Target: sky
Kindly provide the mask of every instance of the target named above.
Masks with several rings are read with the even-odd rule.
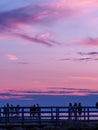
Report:
[[[38,102],[43,105],[66,105],[70,102],[76,102],[80,101],[85,104],[91,105],[95,103],[98,99],[98,1],[96,0],[33,0],[4,0],[0,2],[0,95],[1,105],[7,102],[14,103],[19,103],[24,105]]]

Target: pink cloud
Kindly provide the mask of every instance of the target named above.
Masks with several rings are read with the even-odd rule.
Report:
[[[94,77],[84,76],[72,76],[69,78],[77,80],[87,80],[94,81],[98,81],[98,77]]]
[[[88,37],[87,39],[81,40],[74,40],[73,43],[82,44],[90,46],[98,46],[98,38],[94,38]]]
[[[44,33],[40,35],[37,35],[37,37],[44,39],[45,39],[49,38],[50,34],[47,32],[48,33]]]
[[[71,8],[80,8],[78,9],[86,7],[87,8],[88,7],[97,6],[98,7],[97,3],[98,5],[98,1],[96,0],[84,0],[78,1],[80,0],[74,0],[74,3],[73,0],[65,1],[67,0],[61,0],[63,1],[59,0],[57,0],[59,1],[55,3],[55,4],[57,8],[62,8],[60,7],[65,8],[67,6],[69,6]]]
[[[11,54],[7,54],[7,59],[13,61],[15,61],[19,59],[17,56]]]

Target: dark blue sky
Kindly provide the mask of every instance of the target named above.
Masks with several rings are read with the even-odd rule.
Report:
[[[14,99],[10,99],[4,100],[2,99],[0,102],[0,106],[2,106],[6,104],[7,103],[15,105],[20,104],[22,106],[30,106],[34,104],[38,104],[37,103],[41,106],[68,106],[68,105],[70,102],[74,104],[75,102],[79,103],[80,101],[82,105],[85,106],[95,106],[95,105],[98,100],[98,95],[94,95],[82,96],[51,96],[45,95],[47,96],[43,95],[38,96],[40,95],[36,96],[38,95],[34,96],[33,95],[31,100],[19,100],[12,98]]]

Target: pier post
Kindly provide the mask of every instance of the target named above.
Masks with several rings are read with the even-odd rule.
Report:
[[[7,123],[9,123],[9,104],[7,104],[7,109],[6,107],[7,112],[6,110],[7,114]]]
[[[22,124],[24,124],[24,108],[22,106]]]
[[[51,106],[51,120],[53,120],[54,119],[53,114],[53,108]]]
[[[84,120],[86,120],[86,108],[84,108]]]
[[[0,109],[0,124],[1,122],[1,107]]]
[[[56,107],[56,124],[58,124],[59,118],[59,109],[60,108]]]
[[[89,108],[87,108],[87,112],[88,122],[89,120]]]

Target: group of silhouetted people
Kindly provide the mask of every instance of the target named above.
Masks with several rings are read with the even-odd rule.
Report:
[[[82,107],[80,101],[77,105],[77,103],[74,103],[72,106],[72,103],[69,103],[69,110],[68,115],[69,113],[69,119],[75,119],[75,120],[79,119],[80,120],[81,119],[82,109]]]
[[[4,105],[2,113],[3,115],[3,117],[14,117],[12,116],[17,117],[21,116],[20,115],[20,108],[22,113],[22,110],[20,106],[18,105],[14,106],[7,103],[8,104]],[[35,117],[39,116],[40,109],[39,108],[39,104],[35,104],[31,106],[30,109],[29,114],[30,112],[30,117]]]
[[[4,104],[3,111],[3,117],[6,117],[11,116],[11,117],[15,116],[19,116],[19,109],[20,111],[19,105],[15,105],[17,106],[9,105],[8,102],[5,106]]]
[[[71,104],[73,103],[69,103],[69,106],[67,107],[68,109],[68,119],[79,120],[81,120],[81,116],[83,120],[83,117],[86,116],[82,114],[85,113],[85,106],[84,108],[79,101],[79,103],[74,102],[76,103]],[[12,106],[14,105],[10,105],[7,103],[1,110],[1,116],[4,117],[9,117],[7,118],[12,117],[19,117],[23,115],[25,111],[24,112],[24,108],[19,106],[20,105]],[[27,111],[30,116],[32,120],[33,117],[33,119],[37,118],[40,119],[41,113],[41,107],[39,107],[39,104],[35,104],[30,107],[26,108],[26,113]],[[97,101],[95,105],[96,105],[95,109],[96,107],[98,110],[98,103]],[[54,116],[53,112],[55,112],[54,110],[51,115],[53,119],[54,117],[52,116]],[[86,111],[89,115],[89,109],[87,108],[88,111]],[[55,113],[58,115],[59,115],[59,113]],[[56,112],[58,112],[57,110]]]

